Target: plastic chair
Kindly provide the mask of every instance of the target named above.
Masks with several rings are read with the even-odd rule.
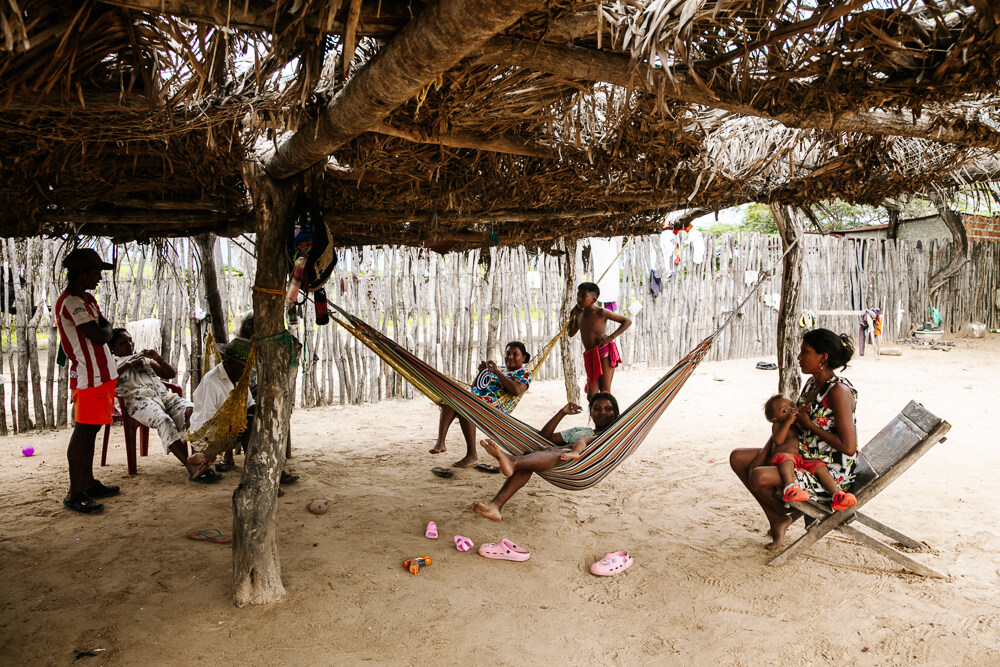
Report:
[[[143,456],[148,456],[149,428],[130,417],[125,408],[124,398],[116,395],[118,406],[113,413],[113,422],[121,421],[123,426],[128,470],[129,475],[137,475],[136,438],[136,432],[139,432],[139,453]],[[101,466],[107,466],[107,455],[110,433],[110,424],[105,426],[101,462]],[[164,386],[170,391],[179,396],[183,396],[181,386],[164,381]],[[184,456],[188,454],[187,446],[185,445]]]

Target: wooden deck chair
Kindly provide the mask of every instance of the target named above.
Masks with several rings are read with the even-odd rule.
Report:
[[[847,510],[834,512],[828,507],[811,501],[785,503],[806,518],[807,532],[770,561],[768,565],[780,565],[809,548],[832,530],[836,530],[885,556],[905,568],[922,576],[941,577],[945,575],[913,559],[908,555],[850,525],[855,521],[868,527],[907,548],[920,551],[929,550],[927,545],[903,534],[861,512],[861,508],[904,472],[935,444],[943,441],[951,425],[927,411],[921,404],[912,401],[861,450],[852,492],[857,496],[857,505]]]

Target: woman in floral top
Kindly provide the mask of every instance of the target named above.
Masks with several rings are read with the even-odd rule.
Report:
[[[815,329],[804,335],[798,360],[802,372],[811,376],[805,385],[799,398],[800,409],[796,421],[799,433],[799,452],[804,459],[816,459],[824,462],[841,490],[833,497],[841,509],[853,505],[853,496],[845,492],[853,481],[858,449],[855,416],[857,392],[847,379],[836,374],[834,369],[843,369],[853,356],[854,346],[849,336],[824,329]],[[730,456],[731,467],[762,507],[770,525],[769,534],[772,540],[767,549],[778,548],[792,520],[777,494],[783,485],[778,469],[767,464],[772,455],[770,442],[764,448],[735,449]],[[813,474],[796,468],[795,473],[802,488],[812,496],[821,496],[827,493]]]
[[[532,378],[532,372],[523,366],[531,359],[523,343],[514,340],[506,345],[504,358],[505,366],[500,368],[492,361],[480,362],[479,372],[489,370],[489,380],[481,384],[478,380],[470,391],[486,403],[507,414],[513,410],[523,393],[527,390]],[[442,405],[438,439],[434,448],[429,451],[434,455],[446,451],[445,439],[451,424],[457,416],[466,442],[467,450],[466,456],[454,463],[453,467],[465,468],[475,466],[478,462],[475,440],[476,436],[476,425],[459,415],[450,406]]]

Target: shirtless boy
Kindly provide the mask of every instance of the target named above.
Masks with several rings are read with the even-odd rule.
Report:
[[[620,355],[614,339],[621,335],[632,323],[631,319],[595,305],[600,293],[599,287],[594,283],[585,282],[578,286],[577,304],[570,313],[569,335],[574,336],[579,331],[584,348],[584,363],[587,376],[586,392],[589,400],[597,392],[610,392],[614,370],[621,361]],[[608,320],[620,324],[611,335],[606,334]]]

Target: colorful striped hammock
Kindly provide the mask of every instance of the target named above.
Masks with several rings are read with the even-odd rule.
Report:
[[[474,423],[505,449],[516,456],[550,447],[552,443],[536,430],[513,417],[491,407],[470,392],[467,385],[441,373],[363,321],[331,303],[344,318],[333,318],[430,399],[451,406],[458,414]],[[634,403],[606,430],[590,443],[580,459],[570,461],[538,474],[552,485],[569,490],[586,489],[598,483],[636,450],[711,347],[721,328],[705,339]]]

